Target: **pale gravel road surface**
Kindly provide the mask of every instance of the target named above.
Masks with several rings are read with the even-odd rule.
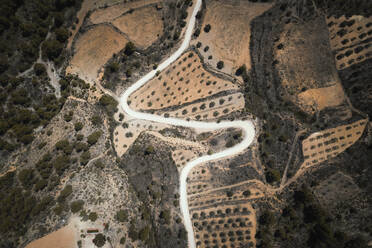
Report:
[[[131,117],[150,121],[191,128],[210,130],[214,130],[228,128],[239,128],[243,130],[243,138],[242,142],[226,150],[210,155],[200,157],[186,164],[186,165],[181,172],[180,179],[180,206],[185,227],[188,233],[188,248],[196,248],[194,235],[188,206],[186,181],[189,173],[193,168],[199,164],[219,159],[237,154],[241,152],[251,144],[255,135],[255,131],[253,123],[250,121],[226,121],[217,123],[194,121],[189,121],[173,118],[166,118],[161,116],[138,112],[130,108],[127,102],[130,95],[145,84],[151,79],[156,76],[157,71],[162,71],[179,58],[182,54],[189,46],[195,23],[195,17],[201,6],[201,0],[197,0],[195,4],[194,9],[186,30],[184,39],[180,47],[170,57],[160,64],[156,70],[151,71],[126,90],[120,97],[120,104],[123,110]]]

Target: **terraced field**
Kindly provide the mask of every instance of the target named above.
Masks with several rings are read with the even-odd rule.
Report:
[[[302,143],[302,149],[304,157],[304,161],[303,166],[310,167],[336,156],[344,151],[349,147],[353,145],[361,136],[367,124],[368,120],[360,120],[347,125],[339,126],[335,128],[328,129],[315,133],[311,135],[306,139]]]
[[[153,79],[129,97],[130,106],[137,110],[145,111],[148,110],[155,110],[153,113],[167,117],[173,117],[200,120],[216,119],[216,118],[241,109],[244,107],[244,99],[242,94],[238,92],[238,86],[231,82],[217,77],[204,69],[199,58],[194,51],[189,51],[182,56],[166,70],[160,73]]]
[[[338,18],[331,16],[326,20],[329,28],[331,48],[334,50],[337,69],[344,69],[354,64],[360,63],[367,59],[371,58],[372,54],[372,17],[354,16],[348,17],[342,16]]]

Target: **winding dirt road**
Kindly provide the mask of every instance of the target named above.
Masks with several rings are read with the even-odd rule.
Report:
[[[200,157],[186,164],[186,166],[182,169],[180,177],[180,206],[185,227],[188,233],[188,246],[192,248],[196,247],[192,225],[189,211],[187,195],[187,177],[192,168],[200,164],[213,160],[215,160],[240,153],[250,145],[254,139],[255,133],[254,124],[250,121],[226,121],[218,123],[191,121],[173,118],[166,118],[161,116],[138,112],[130,108],[128,104],[128,97],[145,84],[156,75],[157,71],[162,71],[179,58],[182,54],[189,46],[195,23],[195,17],[201,6],[201,0],[197,0],[195,4],[194,9],[186,30],[183,42],[179,48],[167,59],[159,65],[157,70],[151,71],[126,90],[120,97],[120,104],[124,112],[133,118],[179,126],[191,128],[205,129],[205,131],[229,128],[240,128],[243,132],[243,138],[242,142],[226,150],[210,155]]]

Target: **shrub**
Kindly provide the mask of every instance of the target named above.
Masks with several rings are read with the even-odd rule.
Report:
[[[83,123],[79,122],[78,122],[74,124],[75,131],[80,131],[83,127],[84,126]]]
[[[97,213],[93,212],[89,214],[89,220],[93,222],[95,222],[96,221],[98,217]]]
[[[84,203],[84,201],[82,200],[76,200],[78,201],[73,201],[70,205],[71,211],[74,213],[76,213],[83,209]]]
[[[103,123],[101,117],[98,115],[93,115],[91,119],[92,124],[95,126],[99,126]]]
[[[29,188],[31,186],[35,183],[35,178],[33,169],[22,169],[18,174],[18,178],[22,184],[25,188]]]
[[[80,158],[80,162],[82,165],[86,165],[88,163],[91,156],[89,151],[85,151],[81,156]]]
[[[120,222],[127,222],[128,220],[128,212],[125,210],[119,210],[118,212],[117,210],[116,216],[116,220],[118,220]]]
[[[204,32],[208,33],[211,29],[211,25],[209,24],[207,24],[204,28]]]
[[[58,202],[62,202],[66,200],[65,199],[72,193],[72,186],[70,185],[66,185],[64,189],[60,192],[60,194],[57,199]]]
[[[94,132],[87,137],[87,142],[90,144],[88,145],[93,145],[97,142],[100,137],[101,137],[102,133],[101,131],[96,131]]]
[[[103,234],[99,233],[100,234],[96,234],[94,240],[93,238],[93,242],[97,247],[101,247],[104,246],[106,241],[106,237]]]
[[[144,241],[148,240],[149,236],[150,228],[149,226],[145,226],[144,228],[140,230],[139,235],[139,239],[143,241]]]
[[[125,47],[124,52],[125,55],[129,56],[133,54],[135,52],[136,48],[134,44],[135,43],[129,42],[128,42]]]
[[[62,43],[63,43],[68,39],[69,35],[69,33],[67,29],[62,27],[60,28],[59,28],[55,30],[56,38],[56,39]]]
[[[48,39],[43,43],[42,48],[43,56],[44,56],[51,60],[58,58],[61,53],[63,48],[63,44],[56,40]]]
[[[120,240],[120,244],[125,244],[126,240],[125,236],[124,238],[123,236]]]
[[[266,173],[266,179],[268,183],[271,183],[276,182],[280,180],[280,172],[278,170],[274,169],[269,169]]]
[[[36,63],[34,66],[34,70],[36,75],[38,76],[46,74],[46,69],[44,65],[40,63]]]
[[[223,61],[219,61],[217,64],[217,68],[221,70],[224,66],[224,62]]]

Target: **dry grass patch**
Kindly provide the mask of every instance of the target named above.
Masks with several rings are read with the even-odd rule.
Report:
[[[69,66],[66,70],[67,73],[78,74],[80,77],[89,81],[93,81],[97,78],[99,69],[113,56],[113,54],[118,52],[124,47],[127,42],[126,38],[122,35],[115,31],[112,27],[104,25],[99,25],[90,29],[80,36],[75,45],[75,53],[71,61]]]
[[[304,162],[301,166],[309,167],[313,166],[338,155],[354,144],[361,136],[367,124],[367,120],[360,120],[353,123],[346,125],[339,126],[335,128],[328,129],[318,132],[312,134],[306,139],[302,143],[302,149],[304,158]]]
[[[128,100],[132,108],[138,110],[160,109],[172,106],[177,106],[216,94],[217,93],[228,90],[237,90],[238,86],[228,81],[219,78],[205,71],[198,56],[193,52],[188,52],[183,55],[175,62],[157,76],[131,95]]]
[[[244,64],[245,64],[249,70],[251,66],[250,49],[250,23],[252,19],[260,15],[270,8],[273,4],[269,3],[252,3],[248,1],[225,1],[207,1],[207,8],[200,36],[198,40],[204,45],[200,50],[206,59],[211,54],[213,58],[210,60],[204,59],[213,66],[216,67],[218,61],[224,61],[224,71],[228,73],[233,73],[239,67]],[[209,32],[204,32],[203,29],[208,24],[212,26]],[[209,46],[209,50],[205,53],[204,51],[205,46]]]
[[[344,69],[350,66],[361,62],[372,57],[372,41],[367,41],[372,39],[372,17],[367,18],[362,16],[352,16],[348,18],[344,16],[338,18],[331,16],[327,20],[330,36],[330,42],[332,50],[336,50],[336,56],[335,54],[337,69]]]
[[[120,30],[124,33],[128,35],[129,39],[131,40],[138,46],[145,48],[149,46],[156,41],[159,36],[163,33],[163,24],[161,11],[159,11],[153,6],[148,6],[150,7],[141,8],[118,18],[111,23],[116,26]]]

